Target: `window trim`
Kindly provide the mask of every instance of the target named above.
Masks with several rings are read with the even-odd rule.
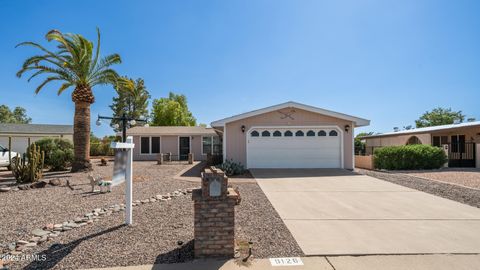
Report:
[[[208,155],[208,153],[204,153],[203,140],[203,138],[210,138],[210,142],[211,148],[210,154],[214,155],[213,154],[213,137],[212,135],[210,136],[201,136],[201,155],[204,156]]]
[[[144,136],[140,135],[139,138],[140,145],[139,152],[140,155],[157,155],[162,153],[162,136]],[[152,137],[159,137],[160,152],[158,153],[152,153]],[[149,152],[147,153],[142,153],[142,138],[149,138]]]
[[[222,149],[222,156],[223,154],[223,149],[224,147],[223,142],[220,138],[219,136],[212,135],[206,136],[202,135],[201,138],[201,155],[204,156],[208,155],[208,153],[204,153],[203,148],[203,138],[205,137],[209,137],[211,141],[211,150],[210,154],[213,155],[214,153],[214,143],[213,139],[214,137],[218,137],[220,142],[219,145],[221,145]]]
[[[253,130],[249,132],[250,137],[260,137],[260,133],[256,130]],[[259,135],[255,135],[255,136],[251,134],[254,132],[255,132]]]

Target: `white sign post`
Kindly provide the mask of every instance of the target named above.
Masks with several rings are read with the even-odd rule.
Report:
[[[123,149],[127,152],[125,165],[126,164],[124,173],[125,177],[126,185],[126,195],[125,220],[125,224],[130,225],[132,224],[132,193],[133,185],[132,181],[133,169],[133,148],[134,150],[133,138],[132,136],[128,136],[125,143],[121,142],[111,142],[111,148],[116,149]],[[113,184],[116,185],[122,182],[117,182]],[[119,160],[115,162],[123,162]],[[114,168],[116,167],[114,164]]]

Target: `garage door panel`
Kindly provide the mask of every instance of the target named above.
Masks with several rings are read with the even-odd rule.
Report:
[[[247,164],[249,168],[341,168],[341,141],[340,136],[318,136],[318,130],[315,137],[298,137],[294,136],[288,137],[251,137],[248,133],[247,146]],[[283,134],[286,131],[278,128]],[[327,128],[318,127],[318,129],[325,129]]]

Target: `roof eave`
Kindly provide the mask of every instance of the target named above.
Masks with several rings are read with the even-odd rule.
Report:
[[[288,102],[248,112],[219,120],[212,122],[211,125],[213,127],[223,127],[228,123],[236,121],[261,114],[271,112],[277,110],[286,108],[293,107],[333,117],[354,122],[356,127],[368,126],[370,124],[370,120],[365,119],[345,114],[332,111],[311,106],[295,102]]]

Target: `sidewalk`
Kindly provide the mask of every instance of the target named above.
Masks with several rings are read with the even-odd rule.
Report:
[[[269,259],[255,259],[249,266],[239,265],[235,260],[198,260],[186,263],[174,264],[163,264],[121,267],[105,268],[101,270],[210,270],[265,270],[274,269],[287,270],[291,269],[300,270],[401,270],[405,269],[414,270],[423,270],[427,269],[440,270],[463,270],[480,269],[480,254],[468,255],[461,255],[439,254],[437,255],[391,255],[369,256],[359,256],[355,257],[351,256],[327,257],[307,257],[301,258],[304,265],[298,266],[272,266]],[[92,270],[100,270],[99,269],[89,269]]]

